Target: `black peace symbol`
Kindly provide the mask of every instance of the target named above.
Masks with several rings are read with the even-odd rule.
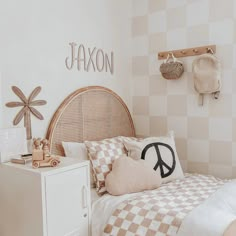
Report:
[[[154,142],[156,143],[151,143],[145,146],[145,147],[142,152],[141,157],[141,159],[145,160],[145,157],[146,153],[149,148],[154,147],[156,151],[157,157],[157,162],[153,169],[156,171],[159,166],[160,168],[160,173],[162,178],[164,178],[170,176],[173,172],[175,168],[176,164],[175,155],[173,150],[172,147],[165,143],[159,142]],[[173,161],[171,166],[170,166],[164,162],[161,156],[160,149],[159,151],[159,146],[163,146],[169,149],[172,155]],[[164,167],[167,169],[167,172],[165,173],[163,166]]]

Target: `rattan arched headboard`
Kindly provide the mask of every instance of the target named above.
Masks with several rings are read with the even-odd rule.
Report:
[[[51,153],[59,155],[65,155],[62,146],[62,141],[73,142],[82,142],[86,140],[98,140],[122,135],[123,136],[135,136],[135,132],[133,122],[129,110],[121,98],[111,90],[100,86],[91,86],[79,89],[74,92],[65,99],[56,111],[49,125],[46,137],[49,141],[50,145]]]

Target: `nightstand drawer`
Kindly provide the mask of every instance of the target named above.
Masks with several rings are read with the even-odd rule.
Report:
[[[89,193],[88,186],[89,188],[88,177],[88,166],[84,166],[79,168],[68,171],[62,172],[57,174],[46,176],[45,181],[45,193],[46,205],[47,213],[46,211],[47,225],[47,236],[63,236],[76,235],[87,236],[89,228],[88,229],[89,222],[88,211],[90,202],[88,198]]]

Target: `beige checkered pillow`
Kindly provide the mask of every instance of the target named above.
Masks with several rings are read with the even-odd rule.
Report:
[[[99,141],[85,141],[85,144],[87,148],[92,166],[95,178],[97,192],[101,194],[106,192],[105,181],[107,174],[111,171],[114,160],[124,155],[126,155],[126,151],[121,137],[116,137],[114,138],[106,139]]]

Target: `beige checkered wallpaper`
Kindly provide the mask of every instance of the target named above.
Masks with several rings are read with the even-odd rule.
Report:
[[[209,173],[221,177],[236,177],[236,0],[133,0],[132,29],[132,62],[133,78],[132,83],[133,113],[137,134],[146,136],[155,135],[163,135],[169,130],[175,130],[177,148],[184,170],[191,172]],[[194,57],[183,58],[185,72],[181,79],[174,81],[167,81],[160,76],[159,68],[161,61],[157,61],[157,52],[165,50],[171,50],[206,45],[217,44],[217,55],[222,64],[222,90],[219,100],[214,100],[209,96],[204,96],[204,107],[199,107],[197,101],[198,96],[194,90],[191,70]]]

